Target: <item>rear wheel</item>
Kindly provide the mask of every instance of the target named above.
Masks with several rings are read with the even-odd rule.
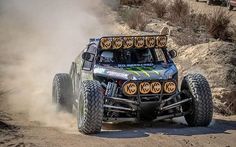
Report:
[[[187,93],[188,94],[184,95],[187,99],[187,97],[192,97],[192,101],[188,103],[184,104],[183,108],[186,112],[186,110],[190,110],[190,113],[184,116],[188,125],[193,126],[208,126],[210,123],[212,119],[213,113],[213,107],[212,96],[209,84],[205,77],[199,74],[190,74],[186,76],[185,76],[182,82],[181,89],[182,91],[186,91]]]
[[[207,4],[209,5],[213,4],[213,0],[207,0]]]
[[[234,7],[230,4],[230,0],[227,0],[227,7],[230,12],[233,8]]]
[[[72,82],[71,78],[69,74],[61,73],[63,74],[57,74],[54,76],[53,85],[53,90],[52,97],[53,103],[57,104],[57,108],[60,110],[66,110],[66,111],[71,113],[72,111],[72,105],[73,95]]]
[[[77,114],[78,126],[79,131],[85,134],[93,134],[98,133],[101,131],[103,116],[103,104],[104,102],[103,97],[102,88],[99,82],[97,81],[87,80],[82,83],[82,88],[79,99],[78,104]]]

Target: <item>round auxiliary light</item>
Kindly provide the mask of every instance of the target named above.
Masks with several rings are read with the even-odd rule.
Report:
[[[128,82],[130,83],[126,83],[123,87],[123,92],[128,95],[135,95],[133,94],[137,93],[137,85],[133,82]]]
[[[167,43],[167,36],[159,36],[156,38],[156,42],[157,46],[161,48],[166,47]]]
[[[146,37],[146,46],[149,48],[154,48],[155,46],[155,37]]]
[[[145,41],[144,37],[135,37],[135,46],[136,48],[140,48],[144,47]]]
[[[112,45],[112,39],[110,38],[102,38],[100,41],[100,45],[102,49],[110,49]]]
[[[117,37],[113,38],[113,47],[112,45],[113,49],[118,49],[122,47],[123,43],[122,42],[122,38],[120,37]]]
[[[140,93],[145,94],[149,93],[151,90],[151,85],[147,82],[142,82],[141,84],[140,82],[139,89]]]
[[[155,82],[151,83],[151,92],[155,94],[156,94],[160,93],[162,88],[161,89],[161,84],[158,82]]]
[[[176,84],[173,82],[166,82],[164,85],[164,91],[169,94],[175,92],[176,90]]]
[[[123,38],[124,44],[123,42],[123,47],[128,49],[129,48],[133,47],[134,41],[132,37],[125,37]]]

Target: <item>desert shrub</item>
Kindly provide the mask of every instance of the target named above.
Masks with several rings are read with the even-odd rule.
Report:
[[[133,6],[139,6],[145,3],[146,0],[120,0],[120,5],[124,5]]]
[[[204,36],[199,35],[201,34],[195,33],[191,28],[188,28],[184,29],[180,31],[172,31],[173,35],[172,33],[172,38],[175,43],[181,46],[188,45],[194,45],[202,43],[204,43],[208,42],[208,39]]]
[[[120,15],[123,21],[132,29],[137,29],[143,31],[144,31],[145,28],[147,24],[148,23],[146,18],[145,17],[141,12],[140,10],[134,9],[128,8],[130,9],[127,9],[121,10]]]
[[[230,31],[230,26],[232,17],[231,16],[228,11],[224,10],[220,8],[221,9],[215,9],[213,13],[210,15],[208,17],[207,29],[208,33],[213,37],[217,39],[228,40],[232,39],[233,34],[234,33]]]
[[[175,22],[175,23],[180,21],[189,16],[190,12],[190,7],[188,3],[182,0],[174,0],[169,6],[169,17],[170,21]]]
[[[155,13],[158,18],[162,18],[166,15],[167,11],[167,2],[162,0],[155,0],[157,1],[153,1],[150,5],[152,6],[150,7],[153,12]]]

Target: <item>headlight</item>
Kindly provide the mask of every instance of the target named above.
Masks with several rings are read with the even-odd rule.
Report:
[[[176,90],[176,84],[173,82],[166,82],[164,85],[164,90],[165,92],[170,94],[171,93],[175,92]]]
[[[121,37],[117,37],[113,38],[113,49],[120,49],[121,48],[123,44],[122,39]]]
[[[135,37],[135,46],[136,48],[140,48],[144,47],[145,42],[144,37]]]
[[[140,93],[145,94],[149,93],[151,90],[151,85],[147,82],[142,82],[141,84],[140,82],[139,89]]]
[[[110,49],[112,44],[111,38],[102,38],[100,42],[100,47],[101,45],[102,49]]]
[[[167,43],[167,36],[158,36],[156,39],[156,43],[159,48],[161,48],[166,47]]]
[[[137,93],[137,85],[133,82],[128,82],[130,83],[126,83],[123,87],[123,92],[128,95],[133,95]]]
[[[124,45],[123,43],[124,48],[128,48],[126,49],[133,47],[134,42],[132,37],[125,37],[123,38],[124,42]]]
[[[146,37],[146,46],[149,48],[154,48],[155,46],[155,37]]]
[[[162,88],[161,84],[158,82],[155,82],[151,83],[151,92],[155,94],[157,94],[161,92],[161,88]]]

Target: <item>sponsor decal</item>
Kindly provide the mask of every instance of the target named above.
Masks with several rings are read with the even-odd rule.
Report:
[[[119,69],[120,68],[131,67],[149,67],[155,65],[152,63],[149,63],[145,64],[118,64]]]
[[[159,76],[161,75],[159,72],[150,67],[145,67],[150,70]]]
[[[173,93],[176,89],[176,84],[173,82],[166,82],[164,85],[164,91],[168,93]]]
[[[132,37],[125,37],[123,38],[124,40],[124,45],[123,43],[124,48],[131,48],[133,46],[134,42]]]
[[[137,85],[136,84],[131,82],[132,83],[128,83],[124,85],[124,92],[129,95],[134,95],[137,91]]]
[[[146,46],[149,48],[154,48],[155,46],[155,40],[156,42],[155,37],[146,37]]]
[[[147,76],[150,77],[150,73],[149,75],[144,69],[140,67],[136,67],[136,69],[140,70],[142,72]]]
[[[104,49],[110,49],[112,44],[111,39],[109,38],[102,38],[100,44],[100,46]]]
[[[140,74],[136,71],[130,68],[127,68],[128,71],[136,75],[140,76]]]
[[[167,42],[167,37],[165,36],[158,36],[156,40],[157,42],[158,47],[160,47],[161,48],[166,46]]]
[[[115,37],[117,38],[113,38],[113,43],[112,41],[113,45],[113,49],[118,49],[122,47],[122,41],[121,37]]]
[[[138,48],[142,48],[144,46],[145,42],[144,37],[135,37],[135,47]]]
[[[141,84],[140,82],[139,89],[140,93],[145,94],[149,93],[151,90],[151,85],[147,82],[142,82]]]
[[[151,83],[151,92],[155,94],[162,92],[161,91],[161,84],[158,82],[155,82]]]

